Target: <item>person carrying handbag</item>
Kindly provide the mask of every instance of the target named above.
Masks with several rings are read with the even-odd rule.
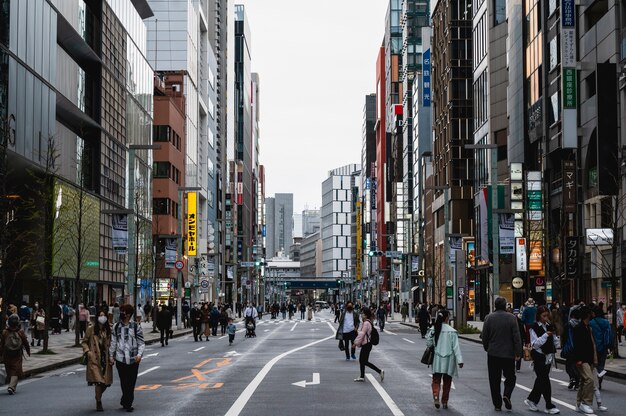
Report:
[[[356,347],[361,347],[361,351],[359,356],[360,372],[360,377],[353,380],[356,382],[365,382],[365,367],[367,366],[379,374],[381,382],[384,380],[385,373],[383,369],[380,369],[369,361],[369,357],[373,345],[371,341],[373,324],[372,325],[373,314],[371,309],[365,308],[362,310],[363,318],[363,322],[356,338],[353,343],[352,350],[352,356],[354,356]]]
[[[27,338],[20,326],[20,320],[17,314],[12,314],[7,321],[7,327],[2,333],[0,339],[0,356],[1,360],[4,364],[6,372],[6,378],[9,383],[7,390],[9,395],[15,395],[19,377],[23,377],[23,351],[25,350],[29,357],[31,354]]]
[[[457,331],[448,324],[449,318],[449,311],[442,309],[437,312],[437,316],[434,326],[430,328],[426,340],[428,348],[434,348],[432,367],[432,385],[431,385],[435,408],[439,409],[441,404],[445,410],[448,408],[449,395],[452,382],[452,378],[458,376],[458,372],[457,368],[464,368],[463,360],[459,344]],[[443,389],[440,403],[440,394],[442,381],[443,383]]]
[[[346,360],[347,362],[351,358],[356,360],[355,354],[350,355],[351,349],[350,344],[351,341],[354,346],[354,341],[357,335],[357,330],[360,323],[358,313],[355,312],[352,302],[348,301],[343,312],[342,313],[339,320],[339,324],[336,336],[336,339],[339,340],[339,345],[343,347],[343,350],[340,346],[341,350],[345,352]]]
[[[86,380],[89,386],[95,386],[96,411],[103,412],[102,401],[102,396],[105,390],[112,384],[113,374],[109,353],[111,341],[111,329],[106,311],[100,311],[99,315],[95,324],[89,326],[86,331],[86,335],[81,343],[86,362]]]

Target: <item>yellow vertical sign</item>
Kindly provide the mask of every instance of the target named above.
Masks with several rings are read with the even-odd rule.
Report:
[[[361,281],[362,267],[362,237],[361,233],[362,229],[361,224],[361,202],[357,200],[356,205],[356,258],[356,281],[359,282]]]
[[[187,195],[187,256],[196,256],[197,246],[197,196],[196,192],[189,192]]]

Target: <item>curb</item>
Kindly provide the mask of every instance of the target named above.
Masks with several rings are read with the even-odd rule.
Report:
[[[81,356],[75,357],[77,358],[66,359],[55,363],[43,366],[34,368],[29,370],[24,370],[22,379],[28,378],[32,376],[71,365],[79,363]],[[175,333],[171,338],[176,338],[184,336],[192,333],[191,329],[186,329]],[[155,343],[160,342],[160,338],[156,338],[145,341],[145,345],[150,345]]]
[[[608,376],[614,378],[619,379],[626,380],[626,373],[618,372],[605,368]],[[459,339],[461,339],[475,343],[482,344],[481,340],[476,339],[472,338],[459,334]],[[560,357],[556,357],[556,361],[557,363],[565,365],[566,361]],[[416,328],[416,326],[406,323],[402,323],[403,325],[411,327]]]

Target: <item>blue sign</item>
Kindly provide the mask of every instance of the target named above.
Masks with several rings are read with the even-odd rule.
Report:
[[[262,230],[262,236],[265,237],[266,237],[266,225],[263,225]]]
[[[575,0],[562,0],[561,9],[561,17],[562,27],[568,27],[575,28]]]
[[[422,87],[423,103],[423,107],[430,107],[431,103],[431,54],[430,49],[423,52],[423,63],[422,68],[423,72],[422,77]]]

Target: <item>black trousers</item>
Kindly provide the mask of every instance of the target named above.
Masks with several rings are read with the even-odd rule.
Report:
[[[193,323],[192,326],[194,341],[198,341],[198,338],[201,332],[201,325],[198,323]]]
[[[138,363],[128,364],[116,361],[116,366],[118,371],[122,393],[122,397],[120,403],[124,408],[132,407],[134,399],[134,393],[137,377],[139,367]]]
[[[351,332],[343,334],[343,337],[344,351],[347,359],[351,358],[350,357],[351,352],[350,343],[351,342],[353,343],[357,336],[356,331],[351,331]]]
[[[502,395],[510,398],[516,384],[515,363],[515,358],[505,358],[490,356],[488,356],[488,370],[490,387],[492,400],[494,407],[498,408],[502,408]],[[503,394],[501,394],[501,379],[503,375],[505,377]]]
[[[578,370],[576,366],[576,362],[573,358],[569,357],[567,358],[566,359],[566,371],[569,377],[570,377],[570,381],[574,381],[576,383],[580,383],[580,376],[578,372]]]
[[[365,368],[366,366],[370,368],[376,372],[380,374],[381,370],[373,364],[369,362],[369,356],[372,349],[372,345],[373,344],[369,343],[362,346],[359,357],[360,371],[360,377],[363,378],[365,377]]]
[[[160,329],[160,341],[163,346],[164,343],[168,343],[170,333],[170,329],[169,328],[167,329]]]
[[[301,311],[301,318],[299,319],[304,320],[305,318],[305,311]]]
[[[217,336],[218,322],[211,321],[211,330],[212,336]]]
[[[551,387],[549,375],[551,366],[545,364],[545,355],[543,359],[534,360],[533,365],[536,377],[533,388],[528,397],[531,402],[538,404],[542,395],[546,403],[546,409],[550,409],[554,407],[551,401]]]

